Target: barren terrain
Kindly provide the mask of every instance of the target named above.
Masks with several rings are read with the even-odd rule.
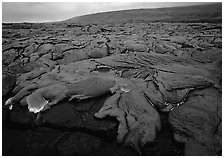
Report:
[[[218,14],[205,18],[190,22],[174,20],[170,21],[159,19],[150,22],[144,19],[119,21],[93,22],[74,21],[70,20],[58,23],[13,23],[3,24],[2,35],[2,73],[3,87],[2,91],[3,103],[3,155],[130,155],[222,155],[222,149],[222,39],[222,24],[213,19],[220,19],[220,9]]]

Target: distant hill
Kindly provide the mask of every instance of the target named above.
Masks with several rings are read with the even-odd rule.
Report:
[[[151,21],[172,22],[222,22],[222,3],[210,3],[212,4],[202,5],[193,6],[177,7],[164,8],[150,9],[137,9],[127,10],[115,11],[99,13],[80,16],[71,18],[61,22],[66,23],[112,23],[117,22],[134,21],[138,20],[139,21],[143,20],[144,21]]]

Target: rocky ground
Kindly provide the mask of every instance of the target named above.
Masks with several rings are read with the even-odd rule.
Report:
[[[20,24],[3,24],[2,37],[2,61],[3,71],[2,75],[3,85],[2,93],[3,97],[3,155],[222,155],[222,106],[221,102],[222,94],[222,25],[210,23],[168,23],[156,22],[152,23],[140,22],[130,22],[128,23],[106,24],[99,25],[93,24],[30,24],[26,23]],[[11,104],[5,105],[6,101]],[[8,108],[13,105],[12,110]]]

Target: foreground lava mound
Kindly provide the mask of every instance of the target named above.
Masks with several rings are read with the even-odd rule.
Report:
[[[221,24],[203,23],[164,23],[128,22],[130,23],[108,24],[97,25],[93,24],[44,24],[40,30],[39,24],[33,24],[26,29],[26,25],[8,24],[3,27],[3,102],[3,154],[8,155],[55,155],[184,155],[221,155],[222,143],[222,106],[221,102],[222,94],[221,79],[222,73],[222,39]],[[9,133],[21,134],[20,138],[13,139],[14,144],[21,143],[20,151],[8,148],[12,146],[10,137],[16,137]],[[179,150],[178,143],[182,144],[183,148]],[[165,138],[167,134],[169,138]]]

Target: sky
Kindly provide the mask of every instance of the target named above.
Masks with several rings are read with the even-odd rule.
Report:
[[[94,13],[110,11],[121,10],[131,9],[148,8],[159,8],[166,7],[185,6],[194,5],[205,4],[205,2],[128,2],[124,2],[2,2],[2,22],[48,22],[59,21],[63,20],[77,16]]]

